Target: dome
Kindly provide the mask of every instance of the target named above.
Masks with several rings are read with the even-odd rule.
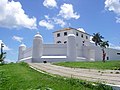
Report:
[[[38,31],[37,34],[33,37],[36,38],[42,38],[42,37]]]
[[[21,47],[26,47],[26,45],[22,43],[20,46]]]

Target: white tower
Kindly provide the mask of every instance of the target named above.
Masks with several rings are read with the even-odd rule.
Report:
[[[76,55],[77,57],[76,52],[77,54],[76,49],[76,36],[74,34],[70,34],[69,33],[68,38],[67,42],[68,40],[67,47],[67,54],[68,60],[73,61],[77,60],[76,59]]]
[[[42,55],[43,49],[43,39],[41,35],[40,36],[39,31],[34,37],[33,42],[32,55],[32,62],[36,62],[37,61],[38,63]]]
[[[26,49],[26,45],[22,44],[19,46],[19,50],[18,61],[22,59],[23,57],[24,59],[24,52]]]

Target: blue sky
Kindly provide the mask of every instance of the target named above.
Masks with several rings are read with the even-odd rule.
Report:
[[[120,49],[120,21],[120,0],[28,0],[0,0],[0,43],[4,42],[5,46],[4,49],[7,53],[7,56],[6,60],[9,61],[17,61],[18,53],[18,48],[21,43],[24,43],[27,47],[31,47],[32,46],[33,36],[38,32],[38,30],[43,37],[44,41],[44,43],[52,43],[53,41],[53,36],[52,32],[53,32],[62,28],[69,27],[77,28],[81,28],[85,30],[88,33],[92,35],[94,33],[100,32],[100,33],[105,39],[109,41],[110,45],[110,47]]]

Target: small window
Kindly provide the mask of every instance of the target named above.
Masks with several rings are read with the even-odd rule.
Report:
[[[117,53],[117,55],[120,55],[120,53]]]
[[[64,44],[68,42],[66,41],[65,41]]]
[[[58,32],[57,37],[60,37],[60,33],[59,34]]]
[[[83,42],[83,47],[85,43],[85,41],[81,41]]]
[[[83,38],[83,34],[81,34],[82,39]]]
[[[64,32],[64,36],[67,36],[67,32]]]
[[[76,36],[78,36],[78,32],[76,32]]]
[[[57,43],[61,43],[61,41],[57,41]]]
[[[82,41],[84,45],[85,42],[86,41]]]
[[[86,39],[88,39],[88,36],[86,36]]]

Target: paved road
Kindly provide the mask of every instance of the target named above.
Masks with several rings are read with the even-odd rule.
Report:
[[[46,64],[42,63],[29,63],[29,65],[40,70],[45,71],[49,73],[59,75],[61,76],[72,77],[85,80],[92,81],[102,82],[105,83],[103,82],[110,84],[120,85],[120,75],[120,71],[110,70],[100,70],[88,69],[72,68],[65,67],[53,65],[49,63],[44,63]],[[119,74],[115,74],[118,72]]]

